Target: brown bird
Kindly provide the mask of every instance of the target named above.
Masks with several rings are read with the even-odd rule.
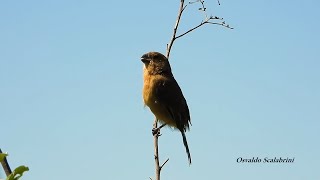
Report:
[[[151,52],[144,54],[141,58],[141,60],[144,64],[143,72],[144,76],[143,94],[143,98],[145,105],[147,105],[158,120],[163,124],[177,129],[181,132],[183,140],[184,145],[188,156],[189,163],[191,164],[191,157],[187,141],[185,134],[186,130],[189,130],[189,124],[191,125],[190,115],[187,103],[179,86],[172,73],[170,65],[168,59],[162,54],[158,52]]]

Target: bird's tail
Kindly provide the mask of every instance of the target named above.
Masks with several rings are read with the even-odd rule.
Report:
[[[182,136],[184,145],[186,150],[186,152],[188,156],[189,163],[191,166],[191,156],[188,145],[185,133],[184,131],[181,131]]]

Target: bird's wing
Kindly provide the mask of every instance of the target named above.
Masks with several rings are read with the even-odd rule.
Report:
[[[172,118],[176,123],[177,127],[180,131],[185,131],[189,129],[190,117],[189,111],[187,103],[179,86],[174,77],[169,77],[171,78],[165,78],[159,81],[158,82],[155,94],[158,102],[164,106],[168,111]]]

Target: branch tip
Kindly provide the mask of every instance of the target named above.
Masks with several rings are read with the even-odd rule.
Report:
[[[165,164],[169,161],[169,157],[160,167],[160,171],[162,169]]]

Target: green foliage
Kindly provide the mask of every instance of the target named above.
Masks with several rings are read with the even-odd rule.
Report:
[[[29,171],[29,168],[27,167],[22,165],[22,166],[17,167],[12,173],[12,174],[9,175],[6,180],[18,180],[21,176],[22,178],[22,176],[25,171]]]
[[[18,180],[21,176],[22,178],[23,173],[30,170],[29,169],[29,168],[25,166],[22,166],[24,165],[18,167],[5,179],[8,180]],[[3,161],[6,156],[8,156],[8,154],[4,153],[0,153],[0,162]]]
[[[4,153],[0,153],[0,162],[3,161],[6,156],[8,156],[8,154]]]

